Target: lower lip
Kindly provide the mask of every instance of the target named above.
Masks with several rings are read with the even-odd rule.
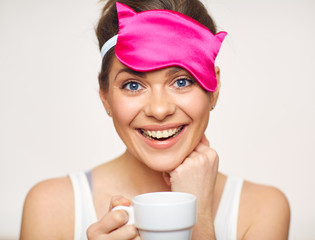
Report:
[[[176,144],[184,133],[186,129],[186,126],[184,126],[180,133],[177,136],[169,138],[169,139],[161,141],[152,139],[149,139],[145,137],[138,131],[137,131],[140,136],[141,137],[142,137],[147,144],[153,148],[158,149],[166,149],[171,147]]]

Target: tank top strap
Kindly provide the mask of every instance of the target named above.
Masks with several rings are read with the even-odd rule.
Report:
[[[75,213],[74,240],[87,240],[86,229],[93,223],[97,221],[93,198],[91,190],[87,176],[84,172],[78,172],[74,173],[70,173],[69,176],[71,180],[73,187],[74,195]]]
[[[219,240],[232,240],[237,239],[237,230],[238,216],[240,200],[242,189],[243,183],[243,179],[236,177],[232,176],[228,176],[225,185],[221,198],[215,219],[214,223],[215,227],[216,239]]]

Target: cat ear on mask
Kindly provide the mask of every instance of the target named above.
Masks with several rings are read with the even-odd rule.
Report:
[[[218,42],[217,47],[213,49],[214,53],[215,53],[215,57],[216,57],[219,51],[223,41],[225,38],[227,34],[227,32],[220,32],[216,34],[215,33],[214,37],[217,41]]]
[[[134,16],[137,14],[134,10],[126,5],[122,4],[118,2],[116,2],[117,13],[118,15],[119,22]]]

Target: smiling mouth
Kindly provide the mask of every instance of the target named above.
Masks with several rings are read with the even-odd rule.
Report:
[[[183,130],[184,126],[179,126],[181,127],[166,130],[158,131],[148,130],[142,129],[138,129],[140,132],[145,138],[154,140],[163,141],[172,138],[176,137],[179,133]]]

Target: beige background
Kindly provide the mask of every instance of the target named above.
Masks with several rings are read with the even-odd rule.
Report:
[[[69,0],[65,1],[31,0],[0,0],[0,7],[0,231],[0,236],[18,238],[19,229],[24,197],[33,184],[44,179],[90,168],[112,158],[122,152],[124,147],[117,136],[110,119],[106,115],[98,96],[97,74],[100,66],[100,59],[94,30],[101,6],[96,0]],[[315,239],[314,224],[315,208],[314,177],[315,97],[314,61],[315,57],[315,1],[307,0],[209,0],[207,4],[220,29],[229,32],[216,62],[222,69],[222,90],[217,108],[213,112],[207,133],[212,145],[220,154],[220,169],[223,173],[238,175],[255,182],[275,185],[283,190],[288,197],[291,205],[292,215],[290,239],[302,240]]]

